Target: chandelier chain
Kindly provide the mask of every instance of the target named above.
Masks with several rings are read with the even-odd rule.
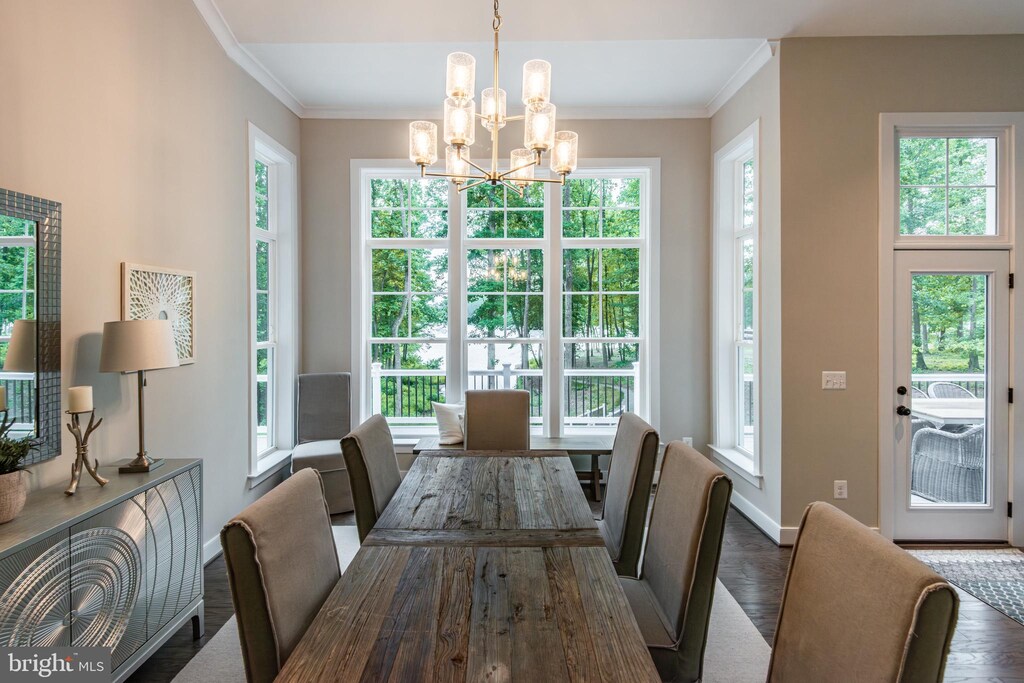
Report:
[[[492,23],[493,29],[496,33],[500,29],[502,22],[502,18],[499,12],[499,0],[494,0],[494,18]]]

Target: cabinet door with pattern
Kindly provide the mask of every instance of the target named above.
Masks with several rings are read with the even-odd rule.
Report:
[[[146,528],[145,493],[140,493],[72,527],[70,538],[70,589],[72,613],[72,645],[77,646],[96,646],[112,648],[111,664],[115,669],[147,641],[144,573]]]
[[[33,544],[0,560],[0,647],[30,646],[39,647],[65,647],[71,645],[71,609],[68,591],[69,571],[69,532],[65,530],[48,536]]]
[[[202,559],[200,535],[201,468],[196,466],[147,490],[146,508],[150,527],[147,536],[146,570],[147,578],[148,633],[151,638],[202,593]]]

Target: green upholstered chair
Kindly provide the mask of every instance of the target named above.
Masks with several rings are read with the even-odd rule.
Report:
[[[768,677],[769,681],[821,680],[823,675],[839,675],[846,680],[918,683],[941,681],[958,614],[959,599],[953,587],[928,567],[875,532],[834,507],[818,501],[806,508],[791,560],[779,618]]]
[[[528,391],[518,390],[473,390],[465,392],[465,449],[470,450],[527,450],[530,446],[530,395]]]
[[[700,681],[702,676],[704,654],[726,517],[733,485],[724,473],[701,454],[678,440],[667,445],[652,511],[649,531],[639,579],[623,577],[619,579],[663,681]]]
[[[295,474],[234,517],[221,531],[221,540],[237,623],[246,676],[249,683],[270,683],[275,678],[341,576],[341,572],[321,477],[314,469],[305,469]]]
[[[620,417],[611,455],[602,515],[598,525],[618,574],[622,576],[637,577],[653,478],[656,465],[659,437],[653,427],[634,414],[626,412]]]
[[[391,433],[385,418],[380,415],[374,415],[342,439],[342,449],[348,471],[360,542],[364,540],[390,501],[401,482],[401,477]]]

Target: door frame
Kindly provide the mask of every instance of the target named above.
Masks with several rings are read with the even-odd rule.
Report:
[[[966,241],[957,247],[962,250],[979,249],[1010,250],[1010,273],[1024,272],[1024,249],[1015,249],[1019,221],[1017,206],[1024,206],[1024,172],[1016,173],[1016,169],[1024,169],[1024,112],[984,113],[879,113],[878,294],[878,394],[877,398],[878,452],[878,511],[879,533],[892,540],[894,533],[896,496],[894,470],[894,443],[892,430],[881,428],[893,421],[892,381],[894,369],[894,306],[893,291],[896,250],[900,248],[925,249],[943,247],[938,244],[896,245],[895,183],[897,163],[896,132],[897,127],[978,128],[1005,127],[1007,131],[1007,163],[1002,168],[1008,193],[1002,217],[1008,240],[997,244]],[[1009,448],[1008,459],[1009,481],[1008,502],[1024,501],[1024,473],[1024,446],[1024,411],[1018,411],[1013,403],[1008,406]],[[1009,352],[1009,387],[1024,387],[1024,297],[1017,296],[1016,289],[1010,289]],[[1017,517],[1008,519],[1008,540],[1014,546],[1024,546],[1024,515],[1018,512]]]

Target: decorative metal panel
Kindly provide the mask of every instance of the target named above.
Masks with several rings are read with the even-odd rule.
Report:
[[[201,469],[197,466],[193,468],[148,490],[146,503],[150,526],[147,536],[147,585],[152,587],[147,595],[148,631],[150,638],[202,593],[202,564],[200,534]]]
[[[25,464],[34,464],[59,456],[61,446],[61,203],[0,188],[0,206],[5,215],[36,222],[36,259],[37,381],[36,413],[40,446],[25,459]]]
[[[0,645],[7,647],[16,646],[66,647],[71,645],[70,612],[70,596],[68,592],[69,553],[70,547],[69,532],[65,530],[52,535],[4,559],[0,565]]]

